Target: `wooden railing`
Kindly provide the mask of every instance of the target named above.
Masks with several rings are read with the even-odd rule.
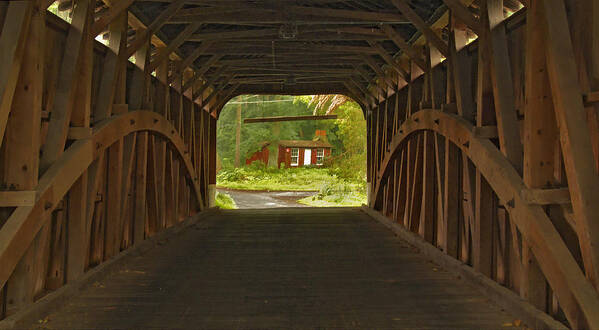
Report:
[[[117,19],[111,26],[111,37],[107,46],[95,41],[88,32],[92,23],[89,8],[75,7],[71,25],[46,12],[34,1],[23,1],[0,6],[7,14],[0,37],[0,47],[5,50],[0,67],[0,136],[4,136],[0,143],[0,319],[17,312],[49,292],[78,279],[86,272],[132,246],[208,206],[210,185],[214,183],[215,136],[216,120],[204,107],[191,101],[187,95],[166,83],[169,61],[160,62],[154,78],[144,67],[144,60],[151,57],[149,42],[136,53],[137,65],[131,64],[123,54],[126,22]],[[182,87],[182,75],[171,85]]]
[[[535,306],[574,328],[599,328],[598,260],[599,254],[599,152],[597,104],[592,102],[593,73],[584,69],[588,64],[598,68],[597,58],[590,59],[591,50],[584,40],[596,40],[599,36],[587,30],[582,24],[587,14],[576,8],[567,14],[563,1],[527,1],[528,6],[506,22],[496,6],[481,7],[482,16],[475,18],[462,11],[458,2],[445,1],[452,10],[447,58],[435,66],[433,51],[425,57],[432,61],[421,77],[416,76],[406,87],[397,82],[398,89],[380,88],[376,99],[383,101],[368,110],[370,206],[397,223],[401,224],[450,256],[466,263],[482,274],[511,289]],[[479,32],[478,40],[470,45],[460,44],[466,25]]]

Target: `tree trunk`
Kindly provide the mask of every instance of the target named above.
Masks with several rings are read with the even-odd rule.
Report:
[[[241,99],[237,109],[236,130],[236,134],[235,155],[235,167],[240,167],[240,154],[241,132],[241,109],[242,111]]]

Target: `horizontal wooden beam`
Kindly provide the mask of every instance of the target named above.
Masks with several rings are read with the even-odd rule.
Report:
[[[281,10],[239,9],[235,11],[210,12],[194,15],[178,15],[170,19],[168,23],[173,24],[182,24],[196,22],[239,25],[250,24],[287,24],[289,21],[288,13]],[[294,21],[298,23],[321,24],[365,24],[369,25],[376,24],[404,24],[409,23],[402,15],[394,14],[385,14],[380,16],[372,11],[372,15],[362,16],[362,18],[354,17],[341,17],[344,16],[355,16],[355,11],[350,11],[333,9],[302,7],[307,11],[320,13],[321,11],[326,10],[327,16],[301,13],[294,13]]]
[[[29,206],[33,206],[35,203],[36,191],[0,191],[0,207],[10,207]]]
[[[276,122],[292,121],[311,120],[322,120],[337,119],[337,115],[319,115],[315,116],[286,116],[274,117],[252,118],[244,119],[244,123],[253,123]]]
[[[591,106],[594,104],[599,103],[599,91],[594,91],[596,92],[590,92],[583,95],[583,101],[585,106]]]
[[[529,204],[542,205],[556,205],[567,204],[571,203],[570,195],[570,191],[566,188],[555,188],[553,189],[527,189],[522,191],[521,195],[523,199]]]
[[[473,127],[473,131],[474,135],[480,138],[498,138],[498,133],[497,126],[493,125],[488,125],[490,126],[479,126]]]

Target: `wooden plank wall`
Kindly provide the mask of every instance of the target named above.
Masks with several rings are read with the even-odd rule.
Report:
[[[596,1],[567,1],[568,11],[563,0],[540,1],[530,0],[524,9],[505,20],[502,1],[482,1],[480,18],[472,17],[458,1],[445,1],[451,9],[449,27],[449,57],[438,66],[431,62],[433,45],[424,48],[422,56],[428,60],[424,74],[406,83],[406,87],[387,91],[367,113],[369,150],[368,174],[371,194],[370,206],[419,235],[426,241],[518,294],[535,306],[574,328],[598,327],[597,318],[587,307],[598,306],[597,256],[599,191],[598,160],[599,130],[597,112],[599,104],[586,100],[597,92],[597,52],[599,16],[594,15],[599,9]],[[455,116],[455,126],[469,127],[473,138],[488,144],[507,162],[502,167],[517,174],[520,195],[529,209],[538,208],[540,217],[548,220],[554,237],[533,230],[532,219],[516,220],[518,206],[514,200],[500,200],[501,180],[507,186],[511,184],[506,173],[483,173],[487,166],[469,152],[469,142],[455,143],[462,138],[457,130],[446,129],[438,118],[424,125],[417,113],[430,108]],[[565,249],[559,251],[538,246],[537,239],[541,236]],[[478,40],[466,46],[463,36],[468,25],[469,29],[478,31]],[[564,278],[575,278],[585,289],[569,287],[567,280],[557,278],[557,272],[564,272]],[[549,265],[548,255],[569,266]],[[407,135],[408,128],[421,126]],[[487,165],[497,161],[487,157]]]
[[[0,319],[13,314],[52,291],[78,278],[87,271],[134,245],[206,207],[208,188],[208,161],[216,156],[209,153],[211,123],[217,120],[180,92],[183,75],[170,86],[166,84],[165,75],[172,62],[166,58],[157,69],[157,77],[153,77],[145,67],[152,53],[149,42],[135,51],[136,65],[127,61],[127,23],[125,14],[121,14],[109,24],[110,37],[107,47],[92,39],[91,33],[93,1],[77,0],[70,25],[49,13],[42,6],[46,1],[5,2],[0,4],[0,47],[3,51],[0,73],[0,172],[0,256],[2,267],[0,278]],[[79,142],[94,139],[99,128],[133,111],[137,111],[126,125],[143,125],[134,121],[158,114],[167,122],[152,120],[171,131],[141,129],[130,132],[122,124],[106,137],[117,140],[109,145],[95,145],[99,151],[64,196],[55,196],[60,202],[41,206],[44,212],[38,230],[31,228],[36,237],[24,247],[24,255],[11,249],[10,226],[27,222],[25,217],[19,218],[20,209],[28,212],[39,205],[42,181],[65,169],[61,167],[62,158]]]

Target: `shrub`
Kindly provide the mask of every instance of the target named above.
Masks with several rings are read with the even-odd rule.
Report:
[[[236,209],[237,207],[235,202],[230,195],[229,195],[225,193],[216,192],[215,199],[215,203],[216,207],[223,209]]]

